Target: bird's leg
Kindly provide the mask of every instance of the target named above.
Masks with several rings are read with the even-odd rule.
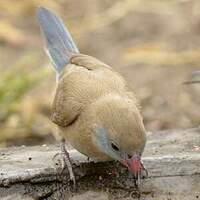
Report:
[[[60,152],[61,158],[61,175],[66,168],[67,168],[69,173],[70,179],[73,182],[74,186],[75,187],[76,187],[76,183],[75,176],[73,171],[72,162],[71,162],[69,154],[65,146],[65,139],[63,139],[62,138],[60,147],[61,149],[61,154]],[[60,154],[56,154],[54,157],[54,158],[58,155]]]
[[[62,172],[67,166],[68,172],[69,170],[70,180],[72,180],[74,185],[76,185],[75,175],[74,174],[71,160],[70,159],[69,154],[65,146],[65,139],[62,139],[61,144],[61,153],[63,156],[63,161]]]

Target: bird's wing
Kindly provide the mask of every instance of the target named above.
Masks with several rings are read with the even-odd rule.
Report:
[[[66,127],[73,124],[78,118],[80,116],[83,105],[75,96],[75,92],[76,93],[73,87],[73,81],[71,81],[67,76],[65,77],[60,79],[58,84],[57,87],[56,93],[53,101],[52,108],[51,117],[51,121],[60,126],[61,127]]]
[[[56,124],[62,127],[66,127],[73,124],[78,119],[81,114],[82,110],[95,98],[102,92],[98,93],[96,88],[99,83],[98,72],[96,74],[94,71],[99,68],[107,68],[108,66],[94,58],[89,56],[81,55],[70,58],[71,62],[61,74],[58,82],[55,96],[53,101],[52,108],[51,120]],[[104,76],[104,73],[101,75]]]
[[[59,18],[46,8],[40,7],[37,11],[37,15],[41,30],[44,39],[47,52],[48,55],[53,64],[54,68],[56,71],[58,75],[62,72],[64,67],[68,64],[69,64],[71,56],[74,54],[78,54],[80,52],[79,51],[72,38],[69,32],[60,18]]]

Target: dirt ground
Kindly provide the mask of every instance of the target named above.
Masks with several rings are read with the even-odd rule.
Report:
[[[200,85],[188,86],[182,84],[189,76],[191,72],[199,68],[200,58],[200,2],[196,0],[180,0],[168,1],[156,0],[150,1],[140,0],[87,0],[83,1],[79,0],[53,1],[32,0],[28,1],[19,0],[17,4],[10,0],[1,0],[0,5],[0,61],[1,76],[0,87],[0,146],[28,144],[29,145],[55,142],[52,135],[56,135],[56,128],[49,120],[51,102],[55,87],[55,79],[53,71],[43,50],[39,29],[35,15],[36,6],[42,5],[52,9],[62,17],[70,30],[82,53],[92,55],[109,64],[123,75],[134,90],[140,100],[145,123],[147,131],[174,128],[186,128],[198,126],[200,122]],[[19,81],[20,85],[19,94],[11,101],[14,92]],[[8,74],[12,74],[11,78],[7,78]],[[22,85],[19,80],[25,80]],[[26,86],[30,83],[30,87]]]

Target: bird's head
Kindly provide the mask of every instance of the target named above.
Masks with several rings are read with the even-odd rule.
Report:
[[[145,170],[141,162],[141,156],[143,152],[146,141],[145,129],[143,124],[143,120],[141,116],[138,108],[133,100],[119,97],[106,97],[95,103],[93,108],[93,112],[95,112],[95,124],[93,132],[93,140],[97,147],[98,146],[99,150],[107,155],[112,158],[119,161],[127,167],[134,175],[136,177],[140,176],[142,170]]]

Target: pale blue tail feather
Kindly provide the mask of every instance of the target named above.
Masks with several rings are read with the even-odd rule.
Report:
[[[41,7],[37,9],[37,15],[38,19],[45,42],[47,53],[51,60],[56,71],[58,75],[62,72],[63,68],[69,63],[70,57],[74,54],[79,53],[79,51],[72,38],[69,32],[65,26],[61,19],[56,16],[50,11],[45,8]]]

